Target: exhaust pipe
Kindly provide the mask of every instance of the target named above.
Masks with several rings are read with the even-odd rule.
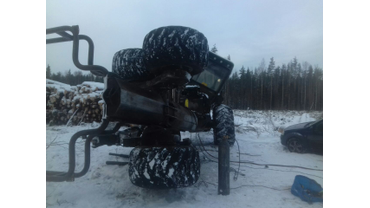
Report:
[[[106,106],[105,112],[108,119],[114,121],[120,121],[125,123],[145,125],[156,125],[180,131],[195,131],[198,124],[198,120],[195,114],[190,110],[171,101],[168,106],[161,95],[153,90],[146,90],[133,85],[133,83],[123,82],[118,78],[111,76],[107,76],[106,85],[106,89],[103,94],[103,98]]]

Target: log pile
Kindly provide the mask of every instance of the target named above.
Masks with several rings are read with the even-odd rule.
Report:
[[[48,125],[78,125],[81,123],[101,122],[103,105],[104,101],[102,99],[102,93],[104,89],[104,84],[102,83],[87,81],[77,86],[73,86],[47,79],[46,88],[46,121]]]

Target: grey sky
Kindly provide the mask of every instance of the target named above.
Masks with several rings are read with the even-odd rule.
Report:
[[[94,1],[77,1],[61,0],[59,1],[46,1],[46,28],[68,25],[79,25],[81,34],[88,35],[94,41],[95,49],[94,64],[103,66],[111,72],[111,64],[114,53],[124,48],[141,48],[143,39],[148,32],[159,27],[171,25],[178,25],[191,27],[201,32],[207,37],[210,49],[215,43],[220,56],[227,57],[229,54],[234,65],[234,70],[238,70],[244,65],[253,69],[258,66],[264,57],[267,66],[270,58],[274,57],[276,65],[286,64],[296,56],[300,64],[306,61],[313,65],[323,66],[323,0],[277,0],[231,1],[181,0],[171,1],[167,0],[127,1],[120,0]],[[77,70],[72,62],[71,43],[46,45],[46,63],[51,66],[52,72],[65,71],[69,69],[73,71]],[[81,63],[86,63],[87,45],[82,40],[80,56]]]

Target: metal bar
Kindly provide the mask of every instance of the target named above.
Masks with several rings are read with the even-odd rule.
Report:
[[[65,38],[67,38],[71,40],[73,40],[73,36],[64,31],[60,32],[57,32],[57,34]]]
[[[79,35],[79,40],[86,40],[88,44],[88,65],[93,65],[94,55],[94,44],[92,40],[88,36],[84,35]],[[46,44],[58,43],[63,42],[73,41],[72,35],[71,37],[67,37],[63,36],[59,38],[54,38],[46,39]],[[65,33],[66,34],[70,36],[69,34]],[[60,34],[59,32],[58,34]]]
[[[109,121],[104,119],[101,125],[101,126],[96,129],[86,130],[80,131],[74,134],[71,139],[69,143],[69,168],[67,172],[47,171],[46,174],[46,180],[49,181],[59,182],[66,181],[73,181],[75,176],[74,177],[75,163],[75,144],[78,138],[82,136],[91,135],[95,135],[101,133],[108,125]]]
[[[72,41],[66,38],[62,37],[60,38],[56,38],[46,39],[46,44],[50,44],[54,43],[65,42]]]
[[[97,135],[95,134],[93,135],[89,135],[85,142],[85,155],[84,168],[80,171],[82,172],[76,173],[75,172],[74,177],[77,178],[82,176],[86,174],[90,166],[90,145],[92,138],[93,138]]]
[[[223,137],[219,143],[218,148],[218,194],[227,195],[231,194],[230,193],[230,170],[229,172],[230,166],[230,151],[229,144],[227,140],[227,137]]]
[[[91,134],[93,135],[89,135],[85,142],[85,156],[84,167],[81,172],[77,173],[74,174],[74,177],[77,178],[82,176],[86,174],[90,166],[90,144],[93,138],[99,134]],[[112,134],[118,131],[119,129],[122,125],[121,123],[117,123],[113,129],[114,130],[108,131],[103,132],[101,133],[108,134]]]
[[[79,35],[79,39],[82,39],[87,41],[89,46],[88,53],[88,65],[93,65],[94,53],[94,44],[91,38],[85,35]]]
[[[120,128],[120,127],[124,125],[124,124],[120,122],[116,124],[112,131],[113,131],[113,133],[117,132]]]
[[[66,172],[54,171],[47,171],[47,175],[54,175],[55,176],[60,175],[64,175],[65,173]]]
[[[97,65],[93,65],[93,61],[94,49],[93,41],[87,36],[83,35],[79,35],[79,27],[77,26],[63,26],[59,27],[46,29],[46,34],[50,34],[55,33],[59,35],[63,38],[67,38],[73,41],[72,58],[74,65],[78,68],[85,71],[89,71],[93,74],[97,76],[105,76],[108,74],[108,70],[105,68],[101,66]],[[83,39],[87,41],[89,45],[88,58],[88,65],[82,65],[79,61],[78,53],[79,51],[79,39]],[[47,40],[47,44],[50,43],[66,42],[66,39],[57,39],[53,39]],[[68,31],[72,33],[72,35],[71,35],[65,32]]]
[[[59,32],[71,31],[73,35],[72,29],[73,30],[76,30],[77,28],[77,33],[79,32],[79,28],[76,24],[76,26],[63,26],[52,28],[46,29],[46,34],[58,33]]]
[[[122,157],[123,158],[129,158],[129,155],[121,154],[109,153],[109,155]]]
[[[121,166],[126,165],[130,162],[125,162],[111,161],[106,161],[106,164],[109,165],[120,165]]]

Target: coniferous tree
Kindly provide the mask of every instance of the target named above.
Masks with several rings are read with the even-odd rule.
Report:
[[[279,94],[281,78],[281,71],[280,66],[277,66],[274,71],[274,79],[273,86],[274,84],[273,91],[273,109],[279,109],[280,101],[279,103],[280,94]]]
[[[308,62],[304,62],[302,66],[303,66],[304,78],[304,93],[303,98],[304,96],[303,103],[303,110],[306,110],[307,102],[306,104],[307,98],[307,78],[308,74],[307,76],[308,66],[309,66]]]
[[[317,110],[318,110],[318,102],[320,102],[319,97],[320,94],[319,89],[322,87],[320,86],[323,76],[322,78],[323,74],[321,69],[320,69],[316,66],[314,70],[314,77],[316,82],[315,85],[315,104],[314,109]],[[320,91],[322,91],[321,89]]]
[[[216,44],[214,44],[211,50],[211,52],[216,53],[217,53],[218,50],[217,49]]]
[[[265,61],[263,58],[258,69],[258,71],[260,78],[260,94],[261,92],[260,97],[261,95],[260,100],[261,109],[263,109],[263,99],[264,91],[263,93],[264,89],[264,77],[265,65]]]
[[[245,80],[249,89],[247,92],[248,92],[247,101],[247,105],[246,107],[247,109],[252,107],[253,95],[253,76],[252,72],[249,68],[248,66],[245,78]]]
[[[239,71],[239,75],[240,75],[239,79],[239,83],[240,95],[239,94],[240,104],[241,106],[245,106],[246,104],[246,86],[247,88],[246,83],[246,71],[243,65],[242,67]]]
[[[272,98],[273,96],[272,97],[273,93],[272,91],[273,87],[273,82],[272,84],[275,66],[275,63],[273,57],[270,59],[270,61],[267,71],[268,69],[268,75],[270,78],[270,111],[272,108]]]
[[[285,78],[287,73],[287,68],[285,64],[283,64],[282,67],[282,90],[281,105],[281,109],[285,109],[284,105],[285,93],[284,95],[285,91],[284,90],[286,89],[285,85],[286,83],[284,81]]]
[[[49,79],[51,78],[51,70],[49,64],[46,69],[46,78]]]
[[[65,73],[66,83],[66,84],[75,85],[74,81],[72,76],[73,76],[70,69]]]
[[[239,90],[238,87],[238,82],[239,78],[237,72],[235,71],[232,75],[230,79],[231,83],[230,81],[230,86],[231,98],[234,98],[234,100],[235,101],[231,102],[232,106],[232,108],[236,108],[236,110],[239,106],[238,105],[239,99],[237,98]]]

